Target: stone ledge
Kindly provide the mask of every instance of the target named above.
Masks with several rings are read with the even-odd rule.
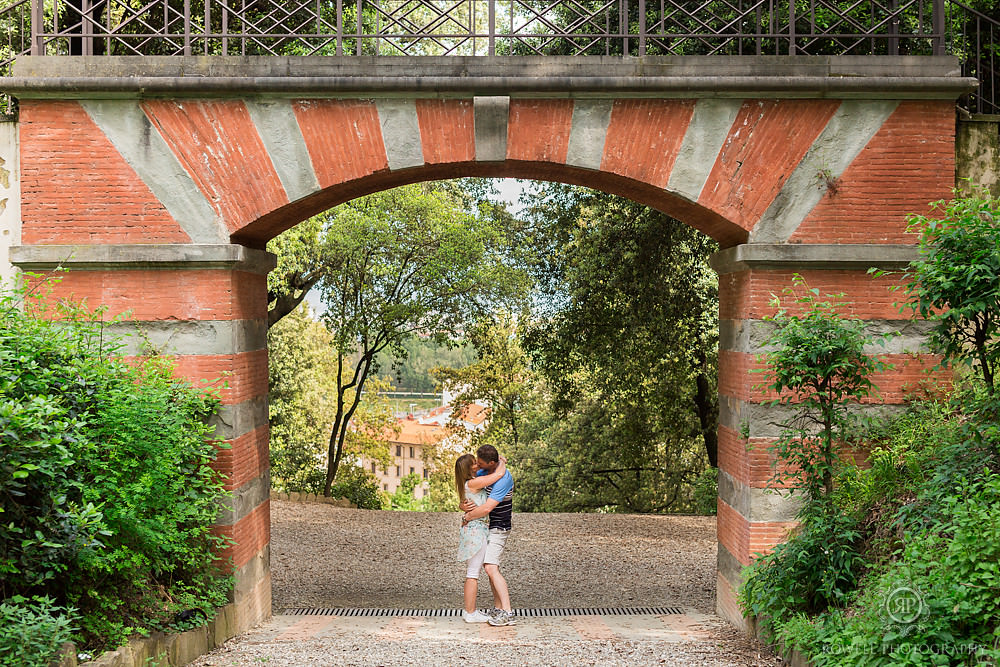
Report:
[[[321,495],[312,493],[286,492],[279,492],[271,489],[270,496],[271,501],[283,501],[307,503],[327,504],[342,508],[358,509],[356,505],[352,503],[346,498],[339,498],[325,497]]]
[[[270,253],[236,244],[108,244],[104,245],[30,245],[15,246],[10,249],[10,262],[25,271],[49,270],[59,267],[78,270],[181,269],[224,269],[266,274],[276,266],[276,257]]]
[[[236,623],[236,604],[230,604],[217,610],[216,617],[203,626],[177,634],[155,633],[148,637],[131,639],[125,646],[105,653],[92,661],[79,663],[79,667],[179,667],[188,664],[238,634],[240,630]]]
[[[193,56],[147,57],[79,57],[25,56],[16,60],[12,77],[0,78],[0,89],[21,98],[93,99],[122,97],[189,96],[341,96],[362,93],[374,97],[501,95],[591,97],[817,97],[874,99],[953,99],[976,88],[978,80],[962,76],[955,56],[862,56],[773,56],[513,57],[358,57],[354,56],[288,57]]]
[[[717,252],[710,259],[711,267],[721,275],[755,269],[772,269],[787,270],[800,269],[865,270],[869,268],[890,269],[901,269],[919,258],[919,248],[913,245],[879,244],[758,244],[751,243],[740,245]]]

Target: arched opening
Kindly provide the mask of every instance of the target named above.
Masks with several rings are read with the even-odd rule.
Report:
[[[511,553],[511,590],[513,605],[523,608],[685,608],[707,615],[715,613],[715,520],[703,517],[638,516],[625,502],[609,509],[620,514],[591,514],[587,517],[518,514]],[[454,609],[461,606],[460,567],[450,555],[457,537],[453,514],[421,515],[338,510],[319,503],[290,503],[282,495],[276,503],[272,496],[272,584],[274,612],[303,607],[398,607],[412,609]],[[621,231],[611,229],[620,200],[614,200],[594,222],[609,225],[604,234],[629,236],[641,231],[649,248],[645,256],[638,253],[630,270],[634,279],[662,283],[681,276],[660,265],[663,253],[676,251],[701,233],[685,234],[674,243],[663,242],[683,224],[651,212],[655,220],[643,226],[622,221]],[[400,434],[392,442],[392,463],[376,466],[394,490],[414,459],[414,447],[422,446]],[[622,405],[590,405],[572,415],[580,428],[611,431],[615,424],[593,425],[632,408]],[[602,461],[597,477],[621,482],[620,474],[649,474],[647,469],[682,465],[663,457],[648,466],[633,465],[641,456],[629,454],[630,472]],[[416,431],[435,423],[431,415],[400,416],[403,430]],[[698,413],[693,400],[688,421],[715,434],[715,420]],[[663,313],[662,305],[649,300],[644,305],[635,300],[622,307],[627,310],[643,306],[651,313]],[[714,285],[717,281],[707,265],[707,242],[696,261]],[[621,382],[655,384],[655,377],[638,378],[622,372]],[[610,200],[594,194],[582,197],[580,207]],[[689,397],[704,389],[692,373],[688,387]],[[698,442],[698,451],[684,453],[706,462],[705,443]],[[481,580],[480,606],[490,598],[485,576]],[[669,323],[660,330],[644,330],[640,336],[667,335]],[[600,266],[603,249],[594,248],[588,259]],[[658,423],[659,432],[646,432],[646,437],[663,437],[666,424]],[[636,214],[643,206],[621,208],[621,215]],[[708,327],[712,329],[717,305],[712,301]],[[513,461],[516,477],[530,471]],[[535,480],[533,493],[538,496],[545,481]],[[532,455],[551,458],[553,448]],[[649,457],[666,447],[648,447]],[[671,364],[668,360],[651,374],[659,373]],[[618,433],[623,435],[630,429],[620,424]],[[565,493],[566,482],[557,490],[552,493]],[[675,359],[674,363],[687,364],[690,360]],[[555,417],[547,421],[556,430]],[[638,392],[631,399],[644,400]],[[642,298],[654,296],[650,289]],[[634,437],[642,437],[637,426]]]

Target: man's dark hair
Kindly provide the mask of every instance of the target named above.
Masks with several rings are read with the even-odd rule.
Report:
[[[497,449],[493,445],[481,445],[477,450],[477,458],[487,463],[499,462],[499,454]]]

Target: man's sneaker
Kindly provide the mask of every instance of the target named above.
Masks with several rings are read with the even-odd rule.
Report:
[[[463,618],[466,623],[481,623],[490,621],[490,617],[478,609],[471,613],[463,611]]]
[[[498,614],[489,617],[488,623],[492,626],[507,626],[516,624],[516,620],[513,612],[509,612],[500,610]]]

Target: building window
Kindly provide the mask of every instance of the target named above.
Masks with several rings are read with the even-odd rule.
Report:
[[[409,447],[409,457],[412,458],[414,457],[414,449],[411,445],[411,447]]]
[[[384,491],[388,491],[388,487],[389,488],[387,483],[384,483],[383,486]]]
[[[423,472],[423,478],[426,479],[424,480],[429,479],[429,471],[426,469],[424,469]]]
[[[396,468],[396,477],[400,477],[400,466],[397,465]]]
[[[397,457],[402,456],[402,449],[401,445],[397,445],[396,448],[396,455]]]
[[[376,463],[372,462],[371,465],[371,471],[374,475],[376,472]]]
[[[416,473],[415,472],[414,466],[413,468],[412,465],[409,469],[409,473],[412,474]]]

